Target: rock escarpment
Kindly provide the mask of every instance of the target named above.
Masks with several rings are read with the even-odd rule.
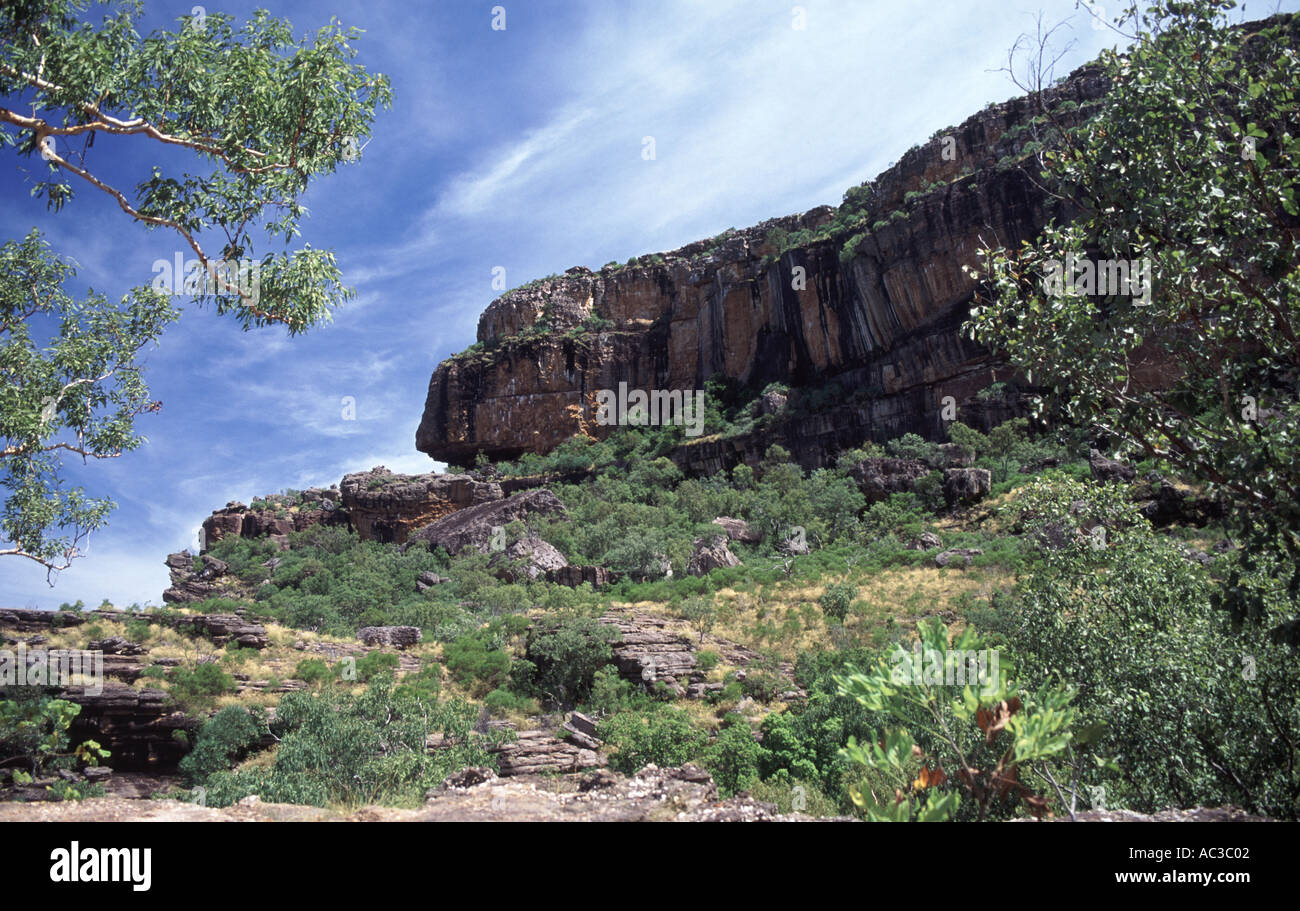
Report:
[[[439,364],[430,382],[416,447],[437,458],[468,464],[480,451],[495,459],[548,450],[577,433],[601,437],[612,429],[596,423],[596,392],[626,383],[629,389],[695,390],[719,374],[759,391],[772,381],[795,385],[790,402],[771,404],[789,415],[760,439],[702,440],[684,446],[676,461],[691,472],[707,472],[758,459],[771,442],[781,442],[804,464],[824,464],[834,453],[867,439],[885,440],[911,431],[934,439],[941,434],[941,402],[951,395],[965,423],[984,427],[1013,413],[1014,403],[979,401],[974,393],[1010,373],[961,333],[976,285],[961,267],[975,264],[978,249],[989,242],[1013,246],[1036,235],[1052,214],[1042,194],[1020,170],[998,164],[1032,137],[1024,128],[1033,111],[1025,98],[990,107],[909,154],[871,184],[851,191],[842,212],[825,207],[732,232],[627,266],[592,271],[582,267],[507,294],[491,303],[480,319],[476,348]],[[1085,104],[1105,93],[1105,79],[1086,67],[1050,93],[1051,97]],[[800,413],[798,388],[838,382],[835,407],[821,413]]]

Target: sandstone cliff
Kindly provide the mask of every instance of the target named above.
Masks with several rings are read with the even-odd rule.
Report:
[[[714,374],[731,378],[757,392],[773,381],[804,387],[837,382],[840,405],[817,415],[797,414],[760,440],[703,438],[684,448],[677,460],[690,471],[705,472],[758,457],[769,442],[785,442],[804,464],[820,464],[845,447],[913,432],[935,439],[941,431],[940,401],[952,395],[966,423],[987,425],[1014,413],[1015,402],[978,402],[974,393],[1009,373],[961,333],[976,285],[963,271],[984,243],[1016,244],[1035,235],[1052,215],[1045,197],[1013,161],[1031,138],[1032,102],[1022,97],[985,110],[909,152],[875,181],[849,191],[841,209],[823,207],[597,272],[581,267],[506,294],[490,304],[479,321],[477,346],[438,365],[432,377],[415,445],[433,457],[464,464],[481,451],[493,458],[514,458],[526,451],[545,452],[579,432],[600,438],[611,429],[596,424],[596,390],[618,388],[695,390]],[[1105,78],[1086,66],[1050,92],[1047,103],[1071,110],[1104,94]]]

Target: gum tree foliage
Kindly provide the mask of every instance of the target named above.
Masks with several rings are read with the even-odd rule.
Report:
[[[174,31],[136,32],[141,3],[94,4],[81,0],[18,0],[0,8],[0,148],[11,150],[33,175],[32,194],[57,212],[72,204],[76,188],[105,194],[134,222],[169,233],[201,271],[184,289],[247,328],[279,324],[295,335],[328,318],[332,309],[351,296],[329,250],[290,247],[306,211],[299,199],[311,181],[358,157],[378,106],[391,104],[390,81],[352,62],[359,32],[333,21],[299,44],[288,23],[259,10],[243,26],[219,12],[183,18]],[[33,234],[20,244],[6,246],[0,280],[0,394],[4,403],[0,468],[8,490],[0,553],[27,556],[54,571],[68,567],[88,532],[103,525],[112,503],[63,486],[57,457],[70,452],[88,459],[113,458],[143,442],[132,430],[133,417],[158,405],[149,402],[133,356],[175,315],[160,297],[137,290],[115,308],[95,294],[76,302],[58,290],[71,271],[56,261]],[[130,147],[154,158],[133,187],[110,183],[105,174]],[[41,347],[29,325],[53,326],[59,337],[48,347]],[[257,280],[236,280],[223,264],[250,262]]]
[[[115,305],[96,293],[77,300],[63,289],[74,273],[73,266],[55,257],[35,230],[19,242],[9,242],[0,247],[0,439],[0,484],[6,492],[0,519],[0,554],[27,557],[52,572],[68,567],[91,532],[103,526],[114,504],[65,483],[63,460],[71,456],[91,460],[112,459],[141,445],[145,439],[134,431],[134,418],[160,407],[151,399],[136,359],[138,351],[153,342],[176,315],[166,295],[137,288]]]
[[[972,309],[971,334],[1004,354],[1048,394],[1041,402],[1207,484],[1234,507],[1244,531],[1257,532],[1255,551],[1280,548],[1294,565],[1300,557],[1300,254],[1300,210],[1296,196],[1300,122],[1300,62],[1295,15],[1278,16],[1253,32],[1228,26],[1232,0],[1159,1],[1125,10],[1114,27],[1136,40],[1128,53],[1103,52],[1099,64],[1112,85],[1091,117],[1071,118],[1043,103],[1034,129],[1045,140],[1025,168],[1071,217],[1068,225],[1052,223],[1034,243],[985,249],[982,276],[987,280]],[[1154,286],[1147,301],[1139,288],[1101,296],[1070,285],[1045,285],[1051,261],[1064,262],[1067,254],[1095,260],[1150,261]],[[1261,604],[1247,600],[1240,578],[1228,586],[1228,605],[1238,617],[1259,616]],[[1300,575],[1290,572],[1292,597],[1300,593]]]

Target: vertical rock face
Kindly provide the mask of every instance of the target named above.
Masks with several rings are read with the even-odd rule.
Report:
[[[547,451],[578,432],[600,438],[612,429],[596,423],[596,392],[626,383],[629,389],[697,390],[713,375],[723,375],[759,391],[771,381],[803,386],[839,381],[845,401],[840,411],[790,420],[791,436],[827,453],[869,438],[884,439],[907,432],[938,436],[942,398],[974,406],[974,393],[1008,374],[961,332],[976,285],[961,267],[975,264],[979,248],[992,242],[1012,246],[1037,234],[1050,215],[1044,197],[1021,171],[998,164],[1032,137],[1024,128],[1033,112],[1024,98],[989,108],[911,152],[868,187],[854,191],[853,218],[826,206],[600,272],[580,268],[512,292],[491,303],[480,320],[476,347],[439,365],[430,382],[416,447],[438,459],[467,464],[480,450],[495,459]],[[1105,92],[1105,79],[1086,67],[1053,91],[1052,99],[1087,103]],[[702,470],[749,454],[701,451],[684,457],[685,467]],[[998,419],[1006,415],[976,412],[973,422]]]

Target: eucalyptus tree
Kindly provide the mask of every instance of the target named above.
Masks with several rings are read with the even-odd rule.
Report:
[[[0,554],[25,556],[56,572],[81,555],[85,535],[102,525],[113,503],[68,486],[61,458],[74,454],[86,459],[114,458],[144,441],[133,430],[133,418],[158,406],[149,400],[135,357],[176,316],[168,298],[179,292],[236,320],[245,329],[281,324],[293,335],[329,319],[332,310],[350,297],[331,250],[295,245],[306,210],[300,199],[311,182],[360,157],[380,106],[391,106],[390,80],[355,63],[360,32],[332,20],[309,38],[295,40],[290,23],[260,10],[245,22],[197,7],[172,30],[136,31],[143,13],[141,3],[90,4],[85,0],[18,0],[0,5],[0,147],[39,169],[30,194],[58,213],[76,207],[77,191],[106,195],[128,221],[175,237],[185,275],[134,290],[114,305],[100,294],[74,300],[63,286],[73,272],[35,233],[4,247],[6,268],[0,273],[0,419],[0,481],[8,491],[0,526]],[[143,170],[132,187],[119,176],[138,166]]]

